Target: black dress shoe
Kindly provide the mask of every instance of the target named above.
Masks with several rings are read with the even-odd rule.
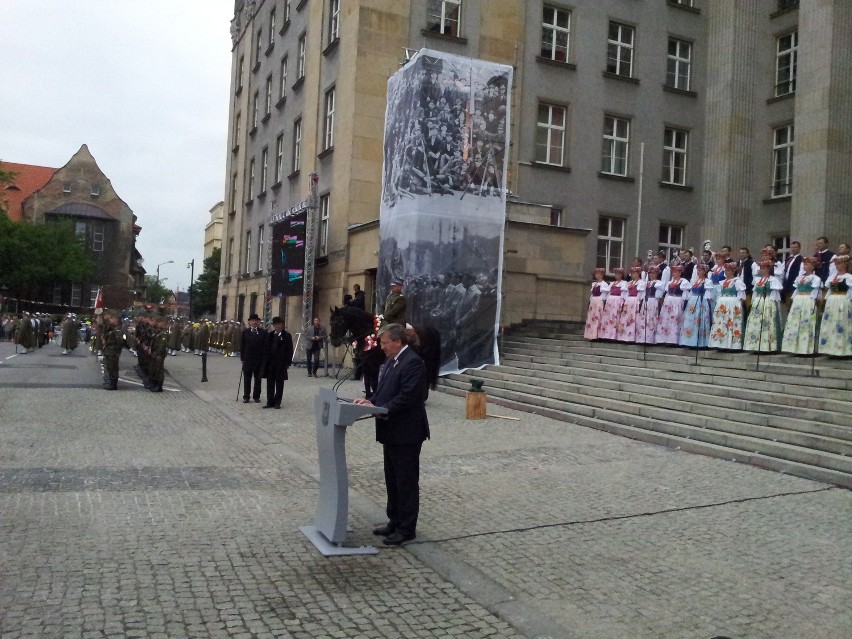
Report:
[[[280,405],[276,405],[274,406],[272,407],[276,409],[281,409],[281,406]]]
[[[243,403],[249,403],[249,398],[243,398]]]
[[[260,403],[262,401],[258,398],[255,398],[252,400],[256,403]]]
[[[395,532],[395,528],[389,524],[377,527],[373,530],[373,534],[377,536],[389,536]]]
[[[417,537],[414,533],[410,533],[406,534],[398,532],[395,532],[390,535],[386,537],[383,543],[389,546],[401,545],[405,542],[413,540]]]
[[[264,404],[266,405],[262,406],[263,409],[275,408],[275,406],[268,404]]]

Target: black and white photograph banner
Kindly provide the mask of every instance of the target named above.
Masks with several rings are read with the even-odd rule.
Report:
[[[423,49],[389,79],[385,127],[378,277],[378,298],[380,309],[394,277],[403,279],[409,325],[434,325],[442,337],[442,374],[499,362],[496,340],[499,327],[503,240],[507,188],[506,175],[509,143],[512,67],[505,65]]]

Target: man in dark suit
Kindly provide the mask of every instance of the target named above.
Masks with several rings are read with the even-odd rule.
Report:
[[[818,260],[817,265],[815,269],[815,273],[823,282],[827,281],[829,274],[831,260],[836,254],[828,249],[829,241],[827,237],[823,236],[816,239],[814,258]]]
[[[380,371],[378,384],[373,394],[366,399],[355,399],[354,403],[388,408],[387,415],[376,418],[376,440],[383,445],[384,470],[387,494],[387,509],[388,523],[375,529],[374,534],[385,537],[385,545],[400,545],[415,538],[419,506],[419,458],[422,444],[430,435],[425,403],[428,385],[424,361],[408,345],[404,326],[392,324],[383,328],[379,335],[381,347],[387,358]]]
[[[790,253],[785,262],[784,267],[783,290],[785,302],[789,304],[795,286],[795,282],[800,272],[802,259],[801,252],[801,244],[797,240],[790,243]]]
[[[244,379],[243,403],[248,403],[250,395],[256,403],[260,403],[261,383],[261,376],[266,336],[266,330],[260,327],[260,317],[255,312],[249,316],[248,321],[249,326],[242,331],[240,346],[240,354]],[[254,387],[252,391],[252,381],[254,381]]]
[[[282,318],[277,316],[272,319],[273,330],[267,333],[265,342],[263,369],[267,382],[267,400],[263,408],[270,408],[281,409],[284,381],[288,379],[288,369],[291,365],[294,351],[292,337],[284,328],[284,322]]]

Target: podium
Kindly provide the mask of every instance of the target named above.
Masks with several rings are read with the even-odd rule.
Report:
[[[342,545],[347,531],[348,507],[348,475],[345,452],[345,441],[346,429],[357,420],[387,413],[387,409],[355,404],[348,400],[340,399],[332,388],[322,388],[315,398],[316,429],[320,476],[320,488],[314,523],[310,525],[300,526],[300,530],[324,556],[363,554],[377,554],[378,550],[374,546],[346,547]]]

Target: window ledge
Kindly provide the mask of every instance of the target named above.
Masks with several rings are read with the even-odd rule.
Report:
[[[263,271],[261,270],[257,270],[253,272],[254,277],[255,276],[259,276],[262,275]]]
[[[240,96],[243,90],[243,86],[241,85],[235,89],[234,94],[236,96]]]
[[[577,64],[565,61],[561,61],[548,58],[539,55],[535,55],[535,59],[538,63],[568,70],[577,70]]]
[[[298,11],[301,11],[307,3],[308,0],[300,0],[300,1],[296,7],[297,12]]]
[[[334,150],[334,146],[333,145],[325,149],[316,156],[320,159],[327,157],[332,154]]]
[[[602,74],[604,78],[606,78],[637,85],[639,84],[639,80],[637,78],[626,76],[619,74],[607,71],[603,71]]]
[[[232,146],[232,154],[237,154],[240,148],[239,144]]]
[[[283,108],[286,102],[286,96],[282,96],[276,103],[275,107],[279,110]]]
[[[790,195],[776,196],[767,198],[763,200],[763,204],[775,204],[784,202],[788,202],[792,200],[792,194],[788,194]]]
[[[262,190],[256,195],[257,200],[261,200],[265,199],[266,195],[266,189]]]
[[[665,84],[663,84],[662,87],[665,92],[667,92],[688,97],[695,98],[698,96],[696,91],[681,89]]]
[[[253,137],[254,137],[257,131],[258,127],[256,126],[255,126],[249,131],[249,135]]]
[[[570,173],[572,169],[568,166],[545,163],[543,162],[533,161],[529,163],[532,168],[538,168],[561,172]]]
[[[696,14],[700,14],[701,12],[700,8],[683,4],[669,0],[667,3],[667,6],[677,9]]]
[[[658,184],[660,188],[662,188],[680,191],[691,192],[694,190],[694,187],[688,185],[684,185],[673,183],[661,181]]]
[[[329,263],[329,259],[328,255],[323,255],[323,256],[316,257],[314,262],[316,266],[324,266],[328,264]]]
[[[235,216],[236,214],[236,209],[229,211],[229,216]]]
[[[253,198],[245,201],[245,205],[250,208],[253,204]]]
[[[300,169],[298,169],[287,176],[288,180],[292,181],[296,179],[300,174]]]
[[[635,178],[628,176],[624,176],[615,174],[607,173],[601,171],[597,173],[598,178],[610,180],[624,182],[633,183],[635,182]]]
[[[783,101],[795,99],[795,91],[792,91],[785,94],[777,96],[767,99],[766,104],[773,104],[779,102],[783,102]]]
[[[282,185],[282,181],[278,180],[280,181],[278,181],[271,185],[271,190],[276,191],[280,189]]]
[[[327,56],[334,51],[339,47],[340,39],[341,38],[337,37],[330,42],[322,52],[323,56]]]
[[[770,14],[769,18],[774,19],[795,11],[798,11],[799,7],[797,6],[790,6],[779,9]]]
[[[230,276],[225,276],[224,279],[224,283],[229,283],[232,281],[232,277]]]
[[[269,44],[265,51],[265,55],[268,56],[271,54],[274,49],[274,41],[270,43]]]
[[[290,20],[286,20],[282,25],[279,31],[279,35],[284,35],[287,31],[288,30],[291,23],[291,21]]]
[[[254,73],[258,71],[261,65],[259,59],[255,64],[252,69],[253,74]]]
[[[422,29],[421,34],[427,37],[443,40],[461,45],[465,45],[468,43],[468,39],[466,38],[442,33],[428,29]]]
[[[303,76],[296,80],[292,86],[292,91],[296,91],[301,88],[305,81],[305,77]]]
[[[267,112],[263,118],[261,119],[261,123],[265,124],[270,118],[271,116],[270,112]]]

